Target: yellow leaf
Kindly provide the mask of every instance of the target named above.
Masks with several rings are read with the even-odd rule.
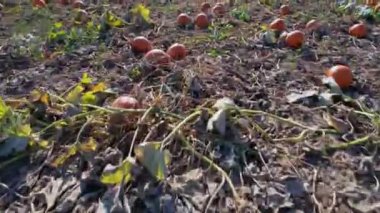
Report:
[[[74,103],[78,101],[82,92],[85,90],[83,86],[79,85],[77,85],[73,90],[68,93],[65,99],[69,102]]]
[[[146,22],[150,22],[150,10],[142,4],[137,4],[133,9],[132,7],[131,11],[134,15],[138,15],[142,17]]]
[[[1,119],[6,115],[9,110],[9,108],[5,103],[1,97],[0,98],[0,119]]]
[[[88,73],[84,72],[86,73],[83,73],[81,80],[81,83],[87,85],[85,84],[89,84],[92,83],[93,79],[90,77],[89,77]]]
[[[106,90],[107,88],[106,84],[103,82],[101,82],[97,84],[92,87],[91,92],[95,93],[100,92],[102,92]]]
[[[103,173],[100,179],[102,183],[107,184],[120,184],[124,177],[124,183],[127,183],[131,178],[131,170],[134,164],[135,164],[135,160],[132,158],[126,158],[128,159],[124,160],[122,164],[117,167],[112,169],[108,171],[103,171]]]
[[[97,145],[97,144],[94,138],[90,137],[86,143],[83,143],[79,145],[79,150],[82,151],[88,152],[95,151],[96,151]]]
[[[69,148],[65,153],[61,154],[58,158],[53,161],[52,166],[54,167],[58,167],[62,165],[66,160],[75,155],[78,151],[78,150],[77,146],[74,145],[70,147]]]

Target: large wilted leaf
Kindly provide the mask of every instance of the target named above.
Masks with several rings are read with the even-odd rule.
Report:
[[[127,158],[127,159],[123,161],[121,165],[117,166],[113,166],[109,164],[104,168],[103,173],[100,179],[102,183],[107,184],[119,184],[123,181],[123,177],[126,184],[131,178],[131,170],[133,166],[135,163],[135,159],[131,158]]]
[[[162,180],[166,178],[167,174],[167,166],[170,162],[170,156],[167,150],[160,150],[161,143],[159,142],[146,142],[148,143],[144,143],[140,144],[134,148],[134,152],[138,161],[155,177],[159,180]]]

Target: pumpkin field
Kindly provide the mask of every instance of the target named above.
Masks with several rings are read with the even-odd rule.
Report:
[[[189,212],[338,213],[365,213],[380,212],[380,53],[380,1],[372,0],[184,0],[0,0],[0,212],[12,213],[37,212],[116,213],[131,212],[162,213]]]

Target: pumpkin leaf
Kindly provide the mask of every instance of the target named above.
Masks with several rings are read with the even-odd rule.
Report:
[[[62,165],[71,157],[77,154],[78,150],[78,146],[74,145],[72,145],[63,153],[57,158],[53,161],[51,165],[56,168]]]
[[[134,6],[131,10],[132,14],[142,17],[145,20],[143,21],[149,22],[151,21],[150,16],[150,10],[142,4],[138,4]]]
[[[104,19],[105,19],[104,21],[109,25],[113,27],[121,27],[125,25],[125,24],[124,20],[118,17],[110,11],[106,11],[104,15]]]
[[[96,151],[97,145],[97,144],[94,138],[90,137],[86,143],[82,143],[78,145],[79,150],[81,151],[88,152],[92,152]]]
[[[81,83],[85,85],[90,84],[94,81],[93,80],[88,74],[89,73],[84,72],[86,73],[83,73],[81,80]]]
[[[87,92],[83,94],[81,98],[81,103],[86,104],[95,104],[96,102],[96,95],[92,92]]]
[[[85,89],[83,86],[79,85],[77,85],[77,86],[72,89],[74,90],[72,90],[67,94],[65,99],[69,102],[71,103],[75,103],[79,101],[81,94]]]
[[[147,142],[140,144],[134,148],[134,152],[137,160],[158,180],[163,180],[166,178],[168,171],[167,166],[170,162],[170,156],[167,150],[160,150],[161,143],[159,142]]]
[[[8,113],[10,109],[5,103],[1,97],[0,98],[0,120]]]
[[[40,102],[46,105],[49,105],[49,99],[50,99],[48,94],[40,91],[38,90],[33,90],[30,95],[30,98],[32,102]]]
[[[128,158],[122,162],[121,165],[115,167],[110,164],[109,164],[104,168],[100,181],[105,184],[119,184],[123,181],[123,177],[126,184],[131,178],[132,177],[131,172],[133,165],[135,165],[135,159],[133,158]]]

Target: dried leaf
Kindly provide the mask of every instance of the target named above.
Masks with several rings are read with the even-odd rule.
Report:
[[[140,144],[134,148],[134,152],[136,156],[136,158],[151,174],[159,180],[162,180],[166,178],[167,174],[167,166],[170,162],[170,156],[167,150],[160,150],[161,143],[159,142],[147,142],[145,143]]]
[[[301,93],[292,93],[286,97],[288,101],[288,103],[296,103],[301,102],[306,99],[310,98],[317,97],[318,93],[318,91],[314,90],[306,90],[308,91],[304,91]]]
[[[46,93],[42,92],[38,90],[33,90],[30,95],[30,98],[32,102],[38,102],[38,101],[46,105],[50,104],[49,103],[49,95]]]
[[[349,132],[351,128],[351,126],[347,123],[344,121],[333,116],[328,113],[324,113],[323,116],[324,120],[328,123],[327,124],[337,130],[338,132],[343,134]]]

